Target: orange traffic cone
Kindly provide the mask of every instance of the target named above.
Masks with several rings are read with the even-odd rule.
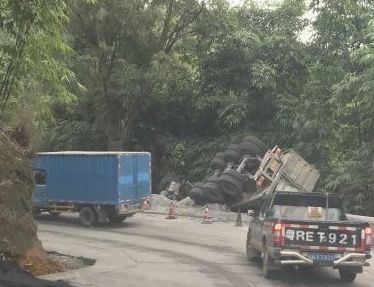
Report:
[[[205,224],[209,224],[213,223],[212,218],[209,213],[209,208],[207,207],[204,212],[203,219],[202,223]]]
[[[168,217],[167,215],[166,219],[177,219],[175,208],[175,205],[173,201],[170,205],[169,210]]]

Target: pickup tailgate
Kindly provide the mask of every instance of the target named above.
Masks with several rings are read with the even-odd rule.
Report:
[[[282,221],[282,247],[295,248],[305,250],[318,250],[341,251],[364,251],[365,247],[365,224],[361,223],[354,223],[342,221],[343,222],[314,222],[286,221]]]

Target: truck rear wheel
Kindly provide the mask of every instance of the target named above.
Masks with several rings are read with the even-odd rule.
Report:
[[[252,156],[258,156],[263,157],[264,153],[263,152],[256,144],[252,142],[245,141],[241,143],[240,146],[243,152],[244,153],[248,154]]]
[[[227,150],[231,150],[235,151],[239,153],[241,153],[241,150],[240,145],[236,144],[230,144],[227,148]]]
[[[223,170],[226,164],[224,159],[222,158],[218,158],[216,157],[212,159],[210,163],[210,167],[215,170],[217,169],[219,170]]]
[[[203,190],[202,189],[202,183],[198,183],[193,186],[193,188],[189,191],[189,195],[192,200],[194,200],[195,203],[202,206],[209,202],[208,201],[207,198],[206,198]]]
[[[223,153],[224,152],[219,152],[217,153],[216,153],[214,157],[217,158],[222,158],[223,159],[224,158]]]
[[[261,255],[259,251],[255,249],[251,243],[251,238],[250,234],[247,235],[246,250],[246,254],[247,260],[251,262],[256,261],[260,259]]]
[[[251,194],[257,191],[257,189],[256,184],[254,180],[246,180],[245,184],[244,185],[244,192],[250,194]]]
[[[258,138],[254,136],[248,136],[243,139],[243,142],[251,142],[255,144],[260,148],[264,155],[266,153],[267,149],[268,149],[266,144],[261,140]]]
[[[239,197],[242,192],[243,194],[243,188],[245,181],[245,179],[243,175],[239,172],[235,170],[226,170],[221,176],[219,179],[219,183],[224,193],[229,197]]]
[[[219,185],[217,184],[219,183],[211,182],[205,182],[202,187],[204,191],[205,195],[205,196],[210,202],[217,203],[224,203],[224,197]]]
[[[356,277],[356,273],[351,271],[349,268],[339,268],[339,274],[341,279],[346,282],[352,282],[354,281]]]
[[[264,248],[263,257],[263,273],[265,278],[270,278],[274,277],[275,271],[271,269],[270,268],[271,264],[271,260],[272,260],[267,249],[267,247]]]
[[[229,149],[224,152],[224,160],[228,162],[232,162],[235,163],[239,161],[241,157],[241,155],[239,151],[237,151]]]
[[[85,206],[87,207],[83,207],[80,211],[79,217],[80,223],[84,226],[92,226],[96,224],[98,220],[98,219],[97,215],[93,208],[89,207]]]

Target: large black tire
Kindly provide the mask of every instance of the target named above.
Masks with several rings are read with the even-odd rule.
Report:
[[[265,154],[268,149],[267,145],[260,139],[254,136],[246,136],[243,140],[243,142],[250,142],[254,143],[261,149],[264,154]]]
[[[256,184],[254,180],[246,180],[245,184],[244,185],[244,192],[250,194],[255,193],[257,190]]]
[[[194,185],[194,187],[190,190],[189,194],[190,198],[197,204],[202,206],[208,203],[208,199],[205,196],[204,192],[202,188],[202,183],[198,183]]]
[[[244,176],[237,171],[235,170],[226,170],[221,176],[219,179],[219,183],[224,194],[229,197],[234,198],[240,198],[240,195],[244,192],[244,188],[245,180]]]
[[[209,182],[210,182],[218,184],[219,182],[219,177],[217,176],[213,176],[215,175],[207,177],[204,181],[203,179],[203,182],[202,186],[204,185],[204,183]]]
[[[241,153],[238,151],[233,150],[229,149],[224,152],[224,160],[227,162],[237,163],[240,159],[241,157]]]
[[[211,176],[206,179],[202,185],[202,188],[204,192],[205,197],[207,198],[209,202],[214,203],[224,203],[225,199],[223,193],[219,184],[219,178],[216,176]]]
[[[236,144],[230,144],[227,148],[227,150],[231,150],[236,151],[240,153],[241,151],[240,145]]]
[[[242,174],[238,171],[237,170],[229,169],[230,170],[226,170],[222,175],[227,175],[231,176],[231,177],[236,179],[237,181],[242,183],[244,184],[246,180],[246,179],[243,174]]]
[[[222,204],[225,203],[225,198],[223,195],[222,191],[216,188],[216,187],[217,186],[210,182],[207,182],[204,187],[204,195],[208,201],[208,203],[218,203]]]
[[[183,199],[187,197],[189,194],[189,193],[193,186],[193,184],[188,181],[182,181],[181,185],[179,186],[179,190],[177,198],[178,201]]]
[[[241,148],[243,153],[247,154],[251,156],[258,156],[262,157],[264,156],[264,152],[254,143],[246,141],[243,141],[240,145]]]
[[[210,167],[214,170],[222,170],[224,169],[226,164],[224,159],[222,158],[218,158],[216,157],[212,159],[210,163]]]
[[[343,281],[348,282],[350,283],[354,281],[356,277],[356,273],[351,271],[349,268],[339,268],[339,273],[340,277]]]
[[[80,223],[84,226],[93,226],[97,224],[98,218],[98,217],[95,211],[92,207],[84,207],[82,208],[81,208],[79,216]]]
[[[255,249],[251,243],[251,237],[249,231],[247,235],[246,250],[246,256],[248,261],[252,262],[254,261],[258,261],[261,257],[261,253],[257,250]]]
[[[224,152],[219,152],[215,154],[215,158],[222,158],[223,159],[224,158],[223,153]]]
[[[178,180],[176,176],[171,174],[167,175],[165,175],[161,180],[158,186],[158,192],[164,191],[170,184],[173,181],[178,182]]]
[[[267,247],[265,245],[263,255],[263,265],[262,263],[263,274],[265,278],[273,278],[275,274],[275,270],[270,269],[272,260],[269,254]]]

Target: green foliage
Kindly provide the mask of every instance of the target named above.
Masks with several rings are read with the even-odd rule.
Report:
[[[41,133],[53,119],[49,109],[52,102],[68,103],[76,99],[71,91],[76,87],[77,81],[66,60],[66,56],[72,51],[66,39],[65,26],[68,22],[71,4],[71,0],[57,1],[44,0],[32,1],[9,1],[5,0],[0,3],[0,119],[11,123],[20,128],[26,128],[31,145],[37,145],[41,138]]]
[[[299,136],[299,148],[306,157],[317,165],[321,171],[322,175],[319,186],[320,190],[339,192],[344,195],[349,209],[354,212],[373,214],[372,204],[373,200],[370,180],[371,174],[372,150],[369,143],[361,138],[368,133],[362,129],[365,115],[362,111],[367,109],[368,114],[373,113],[368,102],[364,103],[363,98],[372,98],[364,80],[363,63],[370,65],[370,53],[367,48],[371,40],[367,37],[369,22],[373,16],[373,11],[371,1],[327,1],[312,1],[312,7],[317,15],[313,25],[315,32],[314,39],[309,46],[308,80],[305,84],[296,109],[295,122]]]
[[[362,46],[352,54],[352,62],[356,64],[355,68],[351,73],[347,73],[342,81],[334,87],[334,100],[338,108],[335,113],[336,118],[340,124],[337,130],[340,135],[339,147],[343,155],[340,160],[333,163],[335,177],[332,183],[331,189],[340,192],[350,199],[350,208],[355,212],[374,214],[373,202],[374,198],[373,179],[373,159],[374,149],[373,145],[374,137],[374,122],[373,118],[374,110],[374,99],[373,95],[374,89],[374,52],[373,39],[374,23],[371,21],[366,31],[367,39],[370,43]]]
[[[41,0],[35,1],[8,1],[0,3],[0,105],[6,106],[0,117],[39,135],[39,140],[32,143],[44,150],[145,150],[153,152],[153,181],[155,186],[163,175],[173,173],[182,179],[197,181],[209,174],[209,162],[216,152],[223,151],[229,143],[238,143],[245,135],[253,134],[262,138],[271,146],[279,143],[283,148],[294,147],[319,168],[322,174],[318,189],[342,193],[351,211],[373,214],[374,193],[372,180],[374,91],[374,24],[370,23],[374,6],[370,0],[315,0],[311,1],[285,0],[270,8],[257,5],[255,1],[247,1],[240,7],[231,7],[229,1],[170,0],[150,1],[146,0],[60,1]],[[308,27],[312,27],[313,36],[307,44],[300,41],[300,34]],[[315,14],[313,20],[307,21],[304,16],[308,9]]]

